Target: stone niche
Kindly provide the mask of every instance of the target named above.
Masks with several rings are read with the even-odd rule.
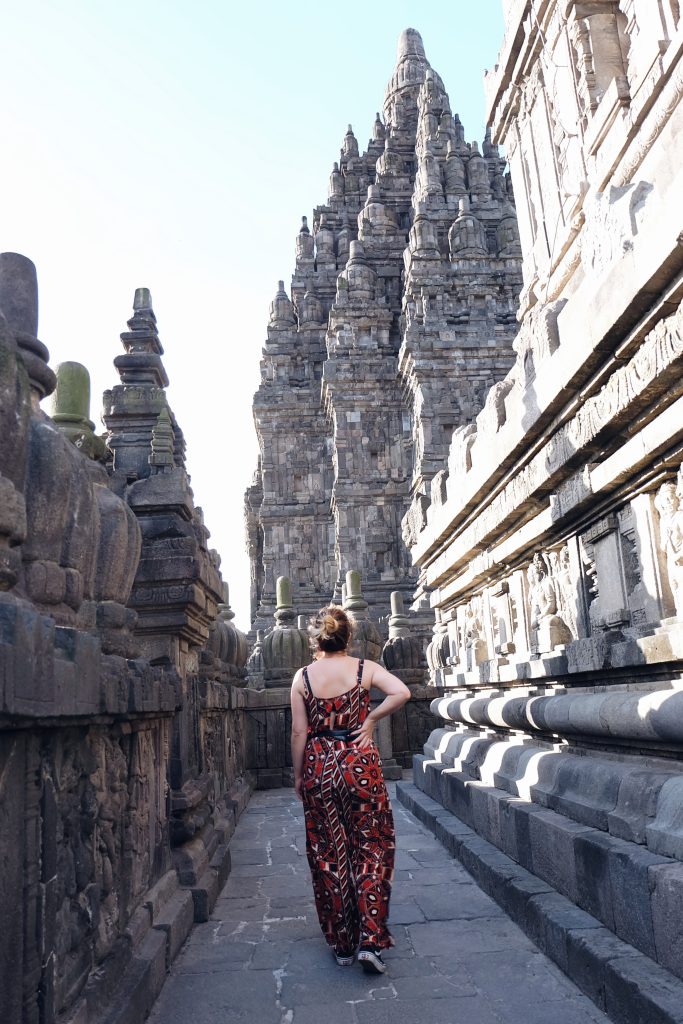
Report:
[[[545,4],[531,20],[523,17],[523,5],[508,4],[506,43],[486,83],[492,138],[504,145],[510,161],[524,255],[515,364],[491,391],[471,423],[454,429],[445,478],[429,495],[409,528],[410,551],[437,619],[429,652],[430,677],[445,693],[432,703],[436,727],[414,765],[416,786],[449,809],[460,821],[439,817],[435,829],[461,850],[468,867],[537,940],[616,1020],[636,1019],[623,1001],[640,977],[641,1019],[679,1019],[683,996],[683,926],[678,908],[683,894],[683,716],[683,253],[680,242],[683,151],[679,4],[613,3]],[[592,987],[568,950],[580,926],[627,966],[619,984]],[[484,855],[481,837],[495,848]]]
[[[217,556],[207,548],[208,533],[188,485],[181,431],[166,401],[162,348],[148,290],[139,288],[117,365],[122,382],[105,396],[106,435],[99,437],[90,418],[87,369],[69,361],[52,372],[47,349],[37,337],[37,283],[34,265],[22,255],[0,254],[0,783],[0,917],[0,1019],[12,1024],[95,1023],[106,1019],[115,997],[117,1019],[143,1021],[163,983],[166,970],[196,920],[205,920],[230,867],[228,842],[254,781],[248,770],[252,740],[251,723],[241,707],[247,639],[231,625],[221,589]],[[49,416],[38,403],[53,393]]]

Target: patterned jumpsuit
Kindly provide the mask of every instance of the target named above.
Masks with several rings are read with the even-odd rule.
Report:
[[[352,742],[318,736],[317,732],[326,728],[353,729],[363,723],[369,711],[370,695],[361,685],[364,661],[360,659],[358,667],[356,684],[342,695],[327,700],[313,696],[306,667],[303,672],[309,729],[304,755],[303,798],[307,839],[307,853],[320,925],[328,943],[341,955],[347,955],[362,944],[385,949],[394,944],[387,922],[395,849],[394,823],[377,747],[361,750]]]

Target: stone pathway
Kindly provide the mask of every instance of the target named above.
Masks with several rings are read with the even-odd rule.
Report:
[[[154,1024],[414,1024],[608,1024],[608,1020],[536,947],[411,814],[393,800],[398,840],[397,869],[392,898],[391,925],[397,946],[386,953],[387,975],[366,976],[358,966],[339,968],[321,935],[314,907],[304,845],[303,812],[290,789],[254,793],[231,844],[233,870],[208,924],[197,925],[175,964],[149,1019]]]

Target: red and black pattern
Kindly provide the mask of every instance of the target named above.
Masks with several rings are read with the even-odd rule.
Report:
[[[307,852],[320,924],[328,943],[340,954],[348,954],[364,943],[384,949],[394,944],[387,923],[395,850],[394,823],[377,748],[360,750],[354,743],[315,735],[320,729],[352,729],[362,724],[369,711],[370,692],[361,686],[364,661],[359,661],[356,686],[338,697],[327,699],[315,698],[305,668],[304,675],[309,731],[304,757],[303,798],[307,837]]]

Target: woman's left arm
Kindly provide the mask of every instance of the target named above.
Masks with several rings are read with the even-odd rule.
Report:
[[[302,675],[300,670],[295,676],[292,684],[290,698],[292,714],[291,747],[292,762],[294,774],[295,790],[299,799],[303,799],[302,792],[304,755],[308,731],[308,720],[302,684]]]

